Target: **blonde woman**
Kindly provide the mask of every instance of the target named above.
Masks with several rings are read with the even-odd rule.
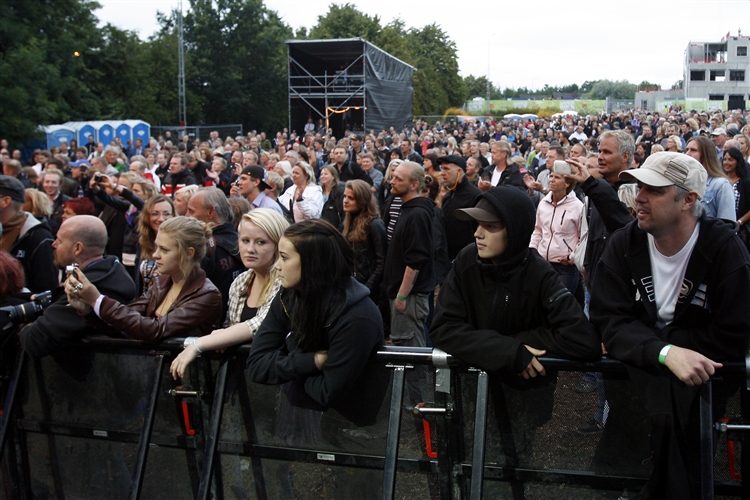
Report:
[[[186,369],[203,351],[221,349],[251,341],[267,314],[271,303],[281,287],[274,265],[278,257],[278,243],[289,224],[282,215],[272,209],[256,208],[243,216],[239,228],[239,238],[238,245],[241,259],[248,270],[237,277],[232,284],[229,293],[229,308],[227,320],[231,326],[223,329],[214,330],[211,334],[187,343],[187,347],[172,363],[170,370],[175,379],[183,377]]]
[[[187,215],[187,208],[189,200],[192,196],[199,189],[199,185],[192,184],[183,187],[176,192],[174,198],[174,205],[175,211],[177,216],[183,216]]]
[[[23,211],[28,212],[41,221],[44,220],[48,220],[53,211],[52,206],[47,195],[42,191],[32,188],[25,188],[25,200],[22,206]]]
[[[206,252],[206,241],[211,235],[211,229],[205,224],[193,218],[175,217],[161,225],[155,244],[156,248],[152,256],[155,260],[160,273],[156,284],[147,292],[129,305],[122,304],[101,294],[79,269],[65,281],[65,289],[69,304],[82,314],[98,329],[106,331],[113,329],[139,340],[154,342],[170,337],[209,334],[217,325],[222,312],[220,291],[209,280],[199,265]]]
[[[292,168],[292,177],[293,185],[288,188],[278,200],[283,206],[289,208],[293,214],[295,223],[304,220],[318,218],[320,217],[323,205],[323,195],[321,187],[315,183],[315,175],[310,165],[305,162],[301,162]]]

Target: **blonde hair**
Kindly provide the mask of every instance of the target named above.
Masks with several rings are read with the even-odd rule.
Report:
[[[138,178],[133,184],[133,186],[138,185],[140,186],[144,194],[145,198],[143,201],[146,202],[158,194],[155,184],[151,181],[147,179],[143,178]]]
[[[25,188],[25,200],[24,205],[29,202],[30,206],[28,211],[35,217],[41,217],[50,216],[53,212],[51,203],[47,195],[42,191],[32,188]]]
[[[120,174],[118,178],[118,182],[119,182],[123,179],[127,180],[131,183],[131,187],[138,181],[142,179],[143,179],[143,177],[134,172],[128,171],[129,172],[124,172]]]
[[[238,227],[239,233],[244,223],[252,223],[266,233],[276,247],[274,263],[278,257],[278,244],[280,239],[290,224],[282,215],[273,209],[263,208],[256,208],[243,215]],[[278,276],[278,273],[272,263],[271,269],[269,270],[268,279],[262,290],[259,299],[259,303],[264,303],[272,289]],[[249,288],[251,283],[248,281],[244,289],[240,290],[240,296],[246,296],[249,294]]]
[[[677,135],[673,135],[668,137],[671,140],[675,143],[677,151],[682,153],[682,139]]]
[[[175,196],[180,195],[183,199],[186,204],[190,199],[198,190],[200,186],[193,184],[184,186],[184,187],[175,192]]]
[[[202,259],[205,257],[207,249],[207,239],[211,237],[212,232],[210,227],[206,224],[192,217],[178,216],[164,221],[159,228],[159,232],[170,236],[176,244],[180,262],[179,266],[184,279],[190,275],[194,269],[198,267]],[[191,247],[194,251],[192,258],[188,257],[188,252]]]
[[[316,177],[313,168],[307,162],[301,161],[295,166],[301,168],[305,174],[307,178],[308,184],[312,185],[317,184]]]
[[[638,188],[637,184],[630,183],[626,183],[621,185],[618,190],[618,197],[620,201],[624,203],[631,212],[632,214],[636,209],[636,205],[635,198],[637,194]]]

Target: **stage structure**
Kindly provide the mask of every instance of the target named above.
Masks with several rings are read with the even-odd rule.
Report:
[[[317,130],[320,119],[339,138],[345,130],[362,131],[388,129],[394,126],[398,131],[413,120],[413,76],[416,69],[361,38],[317,40],[287,40],[288,51],[289,129],[303,135],[306,122],[311,118]]]

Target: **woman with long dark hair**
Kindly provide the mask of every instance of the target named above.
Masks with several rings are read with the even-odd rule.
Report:
[[[694,136],[689,139],[684,153],[700,162],[707,172],[707,183],[705,193],[701,200],[706,215],[729,220],[735,220],[734,196],[732,187],[720,163],[715,146],[709,138],[702,136]]]
[[[327,165],[320,170],[320,176],[319,181],[322,189],[323,201],[323,205],[320,217],[329,222],[340,230],[343,228],[344,218],[343,200],[344,196],[344,186],[340,181],[338,170],[333,166]]]
[[[384,268],[385,257],[387,250],[387,240],[385,227],[381,219],[377,203],[369,185],[361,180],[351,180],[346,183],[343,205],[345,214],[343,236],[351,244],[354,251],[354,262],[355,278],[370,290],[370,296],[377,305],[380,295],[380,289]]]
[[[293,407],[323,411],[333,407],[350,421],[361,425],[373,423],[386,389],[382,378],[369,371],[367,361],[384,344],[382,320],[375,303],[369,299],[369,290],[353,278],[353,251],[341,233],[329,223],[320,219],[311,219],[289,226],[279,243],[279,259],[275,265],[283,288],[271,305],[269,312],[254,339],[247,364],[252,381],[269,385],[284,384],[284,392],[289,403]]]
[[[748,166],[740,150],[736,148],[730,148],[724,152],[723,165],[724,170],[727,174],[732,185],[735,198],[735,206],[737,221],[740,226],[746,224],[750,219],[750,178],[748,178]]]

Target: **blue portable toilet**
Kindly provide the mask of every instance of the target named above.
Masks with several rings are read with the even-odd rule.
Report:
[[[79,146],[86,146],[88,143],[88,137],[89,135],[93,136],[95,142],[97,142],[97,130],[91,123],[87,122],[78,122],[81,124],[78,130],[78,142]]]
[[[129,124],[125,121],[121,122],[113,122],[112,124],[115,128],[116,136],[120,139],[121,143],[124,147],[127,147],[128,143],[132,138],[132,130]]]
[[[109,145],[113,140],[115,136],[115,129],[110,122],[100,122],[101,124],[98,128],[98,140],[103,143],[105,147]]]
[[[76,135],[75,131],[63,125],[50,125],[43,128],[46,134],[47,142],[47,148],[59,147],[61,140],[64,139],[69,145],[71,140],[76,139]]]
[[[124,120],[131,127],[132,131],[133,145],[135,145],[135,139],[140,138],[144,146],[147,147],[150,136],[150,124],[140,120]]]

